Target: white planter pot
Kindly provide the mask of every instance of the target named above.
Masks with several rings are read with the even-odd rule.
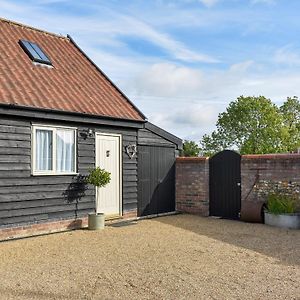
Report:
[[[264,212],[265,220],[265,224],[278,227],[296,229],[300,229],[300,214],[294,213],[296,214],[281,214],[277,215],[266,212]]]
[[[105,217],[104,213],[100,213],[96,214],[94,213],[92,213],[88,215],[88,229],[91,230],[99,230],[104,229],[105,223]]]

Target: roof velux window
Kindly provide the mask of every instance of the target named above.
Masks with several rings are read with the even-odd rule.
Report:
[[[29,57],[35,62],[36,62],[48,65],[52,65],[51,61],[50,60],[40,47],[35,43],[24,40],[20,40],[19,43],[20,45]]]

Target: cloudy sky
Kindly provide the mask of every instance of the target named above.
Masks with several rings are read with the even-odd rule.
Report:
[[[183,138],[199,141],[202,135],[213,130],[218,114],[224,110],[228,103],[240,95],[264,95],[279,104],[288,96],[300,95],[300,23],[299,19],[300,1],[296,0],[142,0],[119,1],[113,0],[77,1],[73,0],[0,0],[0,16],[63,35],[70,34],[79,45],[146,115],[150,121]]]

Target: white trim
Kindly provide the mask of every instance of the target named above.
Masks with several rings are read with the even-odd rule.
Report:
[[[32,123],[31,129],[31,142],[32,140],[31,147],[31,173],[33,176],[64,175],[77,175],[77,127],[71,127],[51,125],[41,124],[36,124]],[[57,172],[56,169],[56,130],[70,130],[74,131],[74,162],[75,172]],[[52,152],[52,171],[36,171],[36,130],[39,129],[52,131],[52,139],[53,143]]]
[[[122,148],[123,150],[122,143],[122,135],[120,134],[108,133],[100,132],[96,132],[95,135],[95,167],[97,167],[98,154],[97,147],[97,137],[100,136],[107,136],[118,137],[119,139],[119,216],[122,217],[123,215],[123,201],[122,194],[123,196],[122,185],[123,163],[122,158]],[[97,190],[96,188],[95,197],[95,201],[97,201]]]

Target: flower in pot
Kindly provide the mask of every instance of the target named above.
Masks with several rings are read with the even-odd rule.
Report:
[[[101,167],[97,167],[89,170],[89,174],[86,178],[86,183],[90,184],[98,188],[104,187],[110,182],[111,178],[111,174],[107,171],[104,169],[99,168]],[[98,204],[99,206],[99,201],[96,200],[96,204],[95,206],[96,210],[95,213],[90,213],[88,216],[88,227],[90,230],[94,230],[103,229],[104,227],[105,216],[104,213],[99,213]],[[97,197],[99,196],[99,193],[96,193]]]
[[[295,196],[277,192],[275,192],[268,195],[267,202],[267,207],[265,213],[265,224],[278,227],[300,229],[300,214],[296,212],[296,200]]]

